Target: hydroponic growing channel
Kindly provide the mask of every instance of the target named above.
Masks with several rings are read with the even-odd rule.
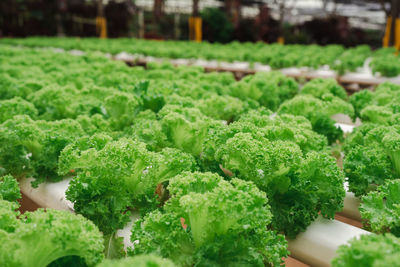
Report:
[[[291,256],[313,266],[353,266],[365,263],[394,262],[399,223],[395,217],[399,187],[397,145],[400,136],[397,124],[400,86],[384,82],[373,92],[364,90],[349,97],[344,89],[333,79],[314,79],[301,86],[294,79],[277,72],[257,73],[236,81],[232,73],[206,73],[202,67],[176,67],[169,63],[149,63],[147,67],[129,67],[122,62],[111,60],[102,53],[86,51],[73,56],[67,53],[1,45],[0,154],[1,177],[0,186],[2,223],[0,235],[5,241],[0,250],[0,262],[6,266],[21,266],[125,264],[129,261],[153,261],[162,266],[279,266],[290,252]],[[24,194],[42,207],[56,209],[40,210],[18,215],[19,186]],[[348,218],[366,221],[366,231],[334,219],[338,213]],[[357,122],[352,125],[343,125],[342,117]],[[381,246],[386,249],[370,249],[367,242]],[[390,232],[394,235],[374,235],[370,231],[380,234]]]

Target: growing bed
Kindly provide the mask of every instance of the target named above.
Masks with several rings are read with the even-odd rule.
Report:
[[[130,255],[155,253],[185,266],[213,262],[218,266],[233,259],[253,265],[277,264],[287,255],[285,234],[291,257],[311,266],[330,266],[334,257],[346,250],[342,245],[359,236],[374,236],[361,229],[360,203],[365,216],[365,205],[350,190],[361,196],[385,182],[381,177],[373,177],[372,183],[355,188],[354,180],[375,162],[361,155],[361,170],[348,160],[352,147],[345,141],[342,149],[343,134],[350,134],[355,126],[364,134],[373,128],[370,123],[388,123],[375,128],[390,142],[381,145],[379,138],[365,140],[365,155],[378,156],[389,174],[398,170],[383,148],[397,141],[397,105],[386,105],[400,88],[392,83],[379,86],[379,94],[363,91],[348,100],[347,92],[333,79],[317,78],[300,87],[295,80],[277,72],[257,72],[238,81],[229,73],[205,73],[202,68],[149,63],[146,70],[139,67],[129,68],[124,64],[95,53],[76,51],[56,53],[45,50],[0,46],[4,51],[2,98],[0,102],[0,172],[18,177],[24,198],[22,210],[27,209],[24,203],[31,201],[40,207],[66,211],[54,214],[55,218],[84,222],[83,232],[92,229],[96,242],[96,252],[84,259],[90,265],[101,261],[103,247],[107,257],[122,256],[116,236],[122,237],[124,246]],[[52,212],[39,211],[27,214],[48,222]],[[0,178],[0,189],[6,182],[13,186],[14,177],[7,175]],[[16,214],[12,224],[21,225],[31,222]],[[0,203],[13,208],[14,193]],[[369,219],[371,229],[378,233],[387,226],[377,229],[376,220]],[[342,161],[346,153],[344,173],[335,160]],[[364,121],[351,124],[350,118],[360,117]],[[14,225],[9,225],[7,235],[14,235]],[[59,233],[68,234],[68,223]],[[188,64],[188,60],[177,60],[175,64]],[[25,242],[11,236],[9,242]],[[29,257],[25,257],[22,266],[28,265]],[[375,193],[378,202],[383,193]],[[358,136],[358,142],[364,142],[363,136]],[[345,182],[345,173],[349,176],[349,183]],[[106,242],[98,246],[104,236]]]

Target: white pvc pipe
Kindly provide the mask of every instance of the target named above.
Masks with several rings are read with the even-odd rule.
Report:
[[[356,126],[354,125],[338,122],[334,124],[336,125],[334,126],[341,128],[344,133],[351,133]],[[344,116],[339,116],[344,114],[337,114],[331,117],[336,120],[339,118],[343,120],[345,120],[346,117]]]
[[[358,221],[362,221],[361,215],[359,211],[359,207],[361,202],[362,201],[353,194],[355,193],[350,192],[346,192],[346,195],[344,199],[344,205],[343,209],[338,213],[345,217]]]
[[[20,182],[20,187],[22,192],[37,204],[42,207],[46,207],[61,210],[66,210],[73,211],[73,203],[66,199],[65,195],[65,191],[67,190],[70,179],[66,179],[62,181],[55,183],[44,183],[40,184],[38,188],[32,188],[31,183],[32,179],[22,179]],[[361,216],[358,208],[361,200],[354,196],[354,194],[350,192],[346,192],[346,195],[344,199],[344,209],[339,213],[347,217],[361,222]]]
[[[328,220],[320,217],[310,225],[305,232],[299,234],[295,240],[289,240],[289,249],[292,257],[301,261],[311,266],[330,266],[331,261],[336,255],[336,251],[340,245],[346,244],[350,240],[363,234],[369,234],[369,232],[353,226],[334,220]]]
[[[334,220],[328,220],[319,218],[309,226],[305,232],[299,234],[295,240],[289,240],[289,248],[292,257],[297,259],[307,264],[315,266],[329,266],[331,260],[335,255],[335,251],[340,245],[344,244],[350,239],[354,237],[368,232],[353,226]],[[37,188],[32,188],[31,183],[32,179],[22,179],[20,182],[21,191],[40,206],[50,208],[73,211],[73,204],[64,197],[70,180],[67,179],[56,183],[43,183]],[[136,213],[131,215],[132,221],[122,229],[117,231],[118,236],[123,237],[125,249],[133,244],[130,241],[131,227],[133,223],[140,216]]]
[[[368,232],[353,226],[334,220],[328,220],[319,218],[309,226],[305,232],[299,234],[295,240],[289,240],[289,248],[292,257],[312,266],[330,266],[330,262],[335,255],[337,248],[352,238]],[[38,188],[32,188],[31,183],[32,179],[22,179],[20,182],[21,191],[40,206],[62,210],[68,210],[73,212],[73,204],[65,198],[65,193],[69,184],[69,179],[64,180],[56,183],[46,183],[40,184]],[[357,220],[361,219],[358,209],[360,201],[351,193],[347,192],[344,201],[344,209],[340,212],[347,217]],[[131,222],[122,229],[117,231],[118,236],[123,237],[125,248],[132,246],[132,242],[130,241],[131,229],[133,222],[139,218],[139,214],[133,214]],[[346,132],[353,129],[344,124],[338,124]]]
[[[348,192],[348,183],[346,182],[344,186],[345,186],[346,191],[346,195],[344,199],[344,206],[342,210],[342,211],[338,213],[342,215],[345,217],[359,221],[361,221],[362,220],[361,215],[359,211],[359,206],[361,202],[361,200],[355,196],[353,192]],[[351,133],[354,129],[357,126],[361,124],[361,120],[360,122],[359,118],[355,125],[347,124],[352,121],[351,120],[348,116],[341,114],[337,114],[331,117],[334,119],[341,122],[339,122],[335,124],[342,129],[344,133]]]
[[[67,210],[73,212],[73,203],[66,199],[65,193],[68,187],[70,179],[66,179],[59,182],[53,183],[48,183],[50,182],[40,184],[37,189],[31,186],[32,177],[28,179],[20,179],[19,183],[22,193],[28,197],[41,207],[51,208],[61,210]]]
[[[369,71],[362,70],[362,72],[349,72],[340,76],[333,70],[332,70],[327,66],[320,66],[319,69],[315,69],[308,67],[294,67],[279,69],[276,70],[288,76],[314,78],[333,78],[337,79],[341,82],[349,83],[372,84],[378,85],[384,82],[389,82],[397,84],[400,84],[400,75],[396,77],[383,77],[373,74],[369,68]],[[224,66],[227,70],[246,71],[253,71],[248,62],[244,61],[233,62],[224,62],[218,61],[220,64],[215,64],[216,60],[194,59],[188,59],[184,58],[176,61],[179,65],[194,65],[212,68]],[[167,59],[173,63],[174,59],[166,58],[158,58],[142,55],[136,55],[130,54],[122,50],[114,59],[124,61],[129,60],[133,61],[136,59],[141,58],[151,62],[163,62]],[[270,66],[258,62],[254,64],[255,70],[267,72],[272,70]],[[66,50],[52,47],[36,47],[33,49],[42,50],[50,49],[58,53],[67,52]],[[87,54],[83,51],[73,49],[70,53],[78,56]],[[368,58],[364,64],[364,65],[368,62]],[[15,46],[20,47],[24,48],[24,46]],[[188,63],[190,62],[196,62],[194,63]]]
[[[30,198],[33,201],[41,207],[74,212],[73,203],[66,199],[65,193],[68,187],[69,183],[71,179],[66,179],[59,182],[53,183],[44,183],[40,184],[38,188],[33,188],[31,185],[32,178],[27,179],[22,179],[19,182],[20,188],[23,194]],[[117,231],[117,236],[123,237],[124,241],[124,245],[125,249],[133,244],[130,241],[130,237],[131,229],[133,222],[139,218],[139,213],[132,213],[131,220],[124,228]]]

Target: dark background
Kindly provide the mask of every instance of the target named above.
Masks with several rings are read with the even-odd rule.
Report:
[[[314,18],[298,25],[293,25],[286,23],[282,20],[272,18],[268,5],[265,1],[249,0],[224,0],[221,8],[211,8],[193,11],[198,13],[203,19],[203,39],[212,42],[219,42],[224,43],[236,40],[244,42],[249,41],[253,42],[257,41],[276,42],[279,36],[283,36],[286,43],[294,43],[309,44],[314,43],[323,45],[335,43],[347,46],[354,46],[360,44],[368,44],[375,48],[382,45],[383,30],[369,30],[349,27],[349,18],[331,14],[323,18]],[[97,36],[96,27],[94,20],[98,14],[98,2],[81,0],[1,0],[0,5],[0,37],[19,37],[43,35],[48,36]],[[188,19],[191,14],[180,14],[179,25],[173,27],[175,14],[164,14],[163,9],[163,0],[149,0],[154,2],[154,11],[144,11],[144,37],[151,39],[188,39]],[[107,23],[108,37],[138,37],[138,13],[139,9],[132,0],[122,1],[116,1],[110,0],[103,8]],[[241,18],[239,9],[247,5],[252,5],[259,8],[259,14],[253,18]],[[390,0],[381,8],[386,8],[385,12],[390,13]],[[357,0],[355,4],[361,4],[366,1]],[[179,36],[176,36],[176,27],[179,27]],[[335,2],[351,2],[353,1],[338,0]],[[275,0],[278,4],[279,0]]]

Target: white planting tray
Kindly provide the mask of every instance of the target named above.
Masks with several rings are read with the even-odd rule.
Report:
[[[322,66],[318,69],[315,69],[307,67],[295,67],[276,69],[286,75],[292,77],[304,77],[309,79],[320,78],[332,78],[344,83],[367,84],[377,85],[386,81],[391,82],[396,84],[400,84],[400,75],[396,77],[384,77],[373,74],[369,66],[370,59],[367,59],[362,68],[358,68],[356,72],[348,72],[343,75],[338,75],[336,71],[330,69],[329,66]],[[252,65],[247,62],[227,62],[214,60],[194,59],[181,59],[159,58],[137,54],[130,54],[126,52],[122,52],[112,57],[117,60],[128,61],[135,61],[140,60],[144,62],[163,62],[167,61],[177,65],[200,66],[204,68],[226,70],[224,71],[250,72],[254,71],[259,72],[268,72],[273,69],[268,65],[257,62]]]
[[[50,208],[60,210],[64,210],[74,212],[73,203],[66,199],[65,191],[66,193],[68,186],[71,179],[66,179],[62,181],[54,183],[49,182],[40,184],[37,188],[33,188],[31,185],[32,178],[28,179],[22,179],[18,182],[22,193],[33,201],[39,206],[43,208]],[[124,242],[125,248],[132,245],[130,241],[130,231],[133,221],[139,218],[138,214],[133,214],[131,222],[126,225],[124,229],[118,230],[117,235],[124,238]]]
[[[257,62],[251,65],[247,62],[236,61],[234,62],[227,62],[214,60],[194,59],[183,59],[157,58],[140,54],[132,54],[125,52],[121,52],[113,56],[107,53],[99,52],[105,56],[105,57],[128,62],[142,61],[145,62],[170,62],[175,65],[199,66],[211,69],[219,69],[223,71],[244,72],[268,72],[272,70],[271,66]],[[388,81],[396,84],[400,84],[400,75],[396,77],[384,77],[373,74],[369,67],[369,63],[371,59],[367,59],[363,67],[358,69],[357,72],[349,72],[340,76],[333,70],[332,70],[327,66],[322,66],[318,69],[314,69],[307,67],[303,67],[299,68],[295,67],[279,69],[275,70],[292,77],[303,77],[311,79],[316,78],[333,78],[343,83],[349,83],[375,85]],[[50,50],[59,53],[68,52],[72,55],[78,56],[85,55],[84,51],[74,49],[74,50],[67,51],[63,49],[51,47],[37,47],[34,49],[43,50]],[[18,47],[25,47],[23,46],[15,46]]]
[[[291,252],[291,256],[311,266],[330,266],[330,262],[336,255],[336,251],[339,246],[347,243],[352,238],[365,234],[369,234],[369,232],[342,222],[335,220],[328,220],[320,217],[310,225],[305,232],[299,234],[295,240],[289,240],[289,251]]]
[[[355,196],[354,193],[350,192],[346,192],[346,195],[344,199],[344,207],[342,211],[339,214],[343,215],[345,217],[361,222],[362,218],[358,208],[361,202],[360,199]]]
[[[365,234],[369,234],[369,232],[342,222],[335,220],[328,220],[320,217],[310,225],[305,232],[299,234],[295,240],[288,240],[291,257],[295,258],[311,266],[329,266],[332,259],[336,254],[336,250],[340,245],[345,244],[352,238]],[[42,184],[37,188],[32,188],[31,183],[32,179],[24,179],[20,181],[21,191],[28,197],[41,207],[52,208],[62,210],[67,210],[73,212],[73,203],[67,200],[65,195],[70,179],[55,183],[46,183]],[[361,217],[358,208],[361,201],[348,191],[344,200],[344,209],[339,213],[346,217],[360,221]],[[134,221],[139,218],[138,214],[133,214],[131,222],[122,229],[117,232],[117,235],[124,238],[124,242],[125,248],[132,246],[130,239],[131,226]],[[342,128],[345,133],[351,132],[355,126],[347,124],[350,118],[339,114],[332,117],[337,121],[336,125]]]
[[[340,245],[345,244],[354,237],[370,233],[356,227],[334,220],[330,220],[319,218],[309,226],[305,232],[299,234],[295,240],[288,240],[289,244],[289,249],[292,257],[312,266],[329,266],[332,259],[336,254],[336,250]],[[19,182],[22,193],[42,207],[73,211],[73,205],[70,201],[66,200],[65,193],[68,187],[69,179],[55,183],[46,183],[42,184],[37,188],[32,188],[31,183],[32,179],[23,179]],[[137,214],[133,214],[131,222],[123,229],[118,231],[117,235],[123,237],[125,248],[131,246],[130,236],[130,232],[133,221],[139,218]]]
[[[59,210],[65,210],[69,211],[74,212],[73,203],[66,199],[65,193],[69,185],[70,179],[66,179],[62,181],[55,183],[44,183],[40,184],[38,188],[33,188],[31,185],[32,178],[27,179],[21,179],[19,182],[21,192],[35,202],[38,206],[46,208],[51,208]]]

